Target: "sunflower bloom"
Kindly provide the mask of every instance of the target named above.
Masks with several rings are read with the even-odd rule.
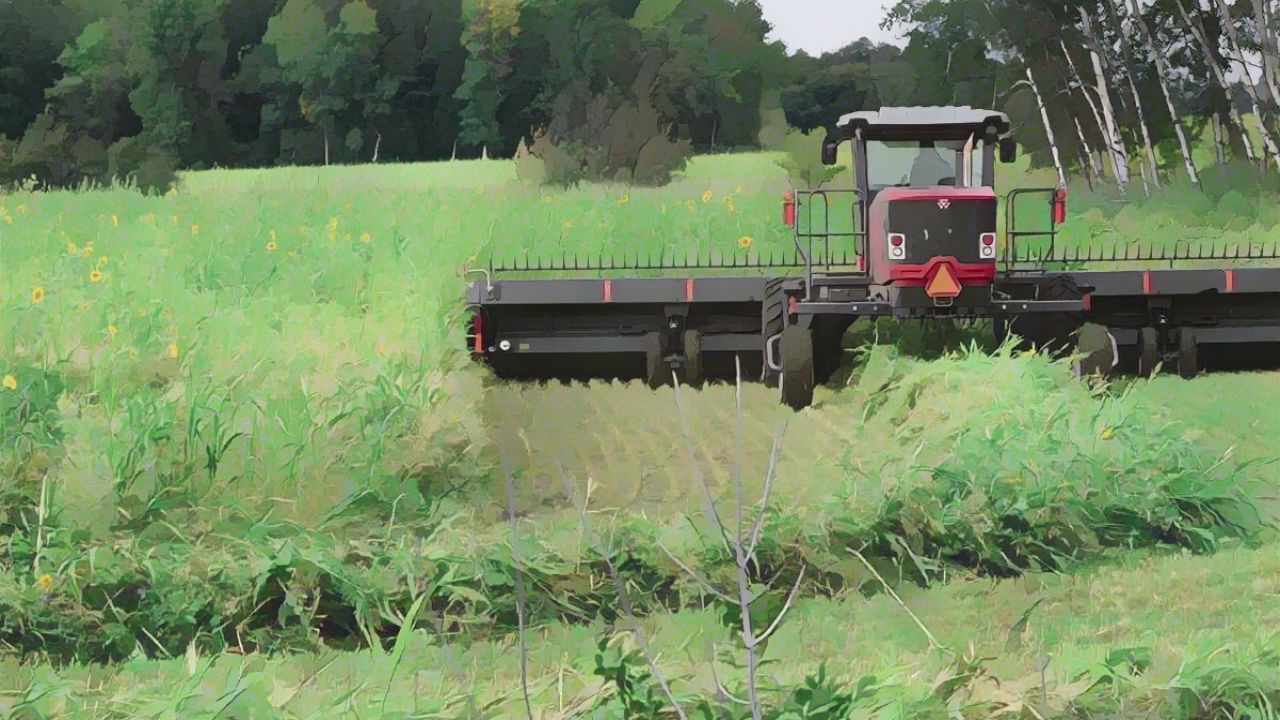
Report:
[[[45,298],[45,289],[41,286],[36,286],[32,291],[31,297],[34,304],[38,304],[43,302]]]
[[[46,573],[40,576],[35,582],[35,586],[43,592],[48,592],[52,587],[54,583],[52,576]]]
[[[118,215],[113,214],[111,218],[113,227],[118,227],[119,225],[119,220]]]
[[[92,283],[97,283],[101,281],[103,276],[99,270],[95,269],[90,274],[89,278]]]
[[[266,250],[269,252],[276,252],[278,246],[275,240],[270,240],[266,245]]]
[[[191,224],[191,235],[195,236],[199,235],[200,229],[198,224]]]
[[[100,256],[97,262],[97,266],[100,268],[106,267],[108,260],[107,256]]]
[[[110,338],[114,338],[118,333],[118,328],[113,324],[109,324],[107,327],[107,332]]]
[[[168,347],[168,357],[175,359],[179,357],[179,349],[177,343],[171,343]]]
[[[1113,438],[1115,433],[1113,428],[1107,427],[1101,434],[1101,438],[1104,440],[1109,440]]]
[[[6,374],[3,378],[3,388],[10,390],[16,390],[18,385],[16,377],[10,374]]]
[[[27,210],[25,204],[20,204],[16,206],[16,211],[20,214],[25,214]]]
[[[486,191],[485,186],[481,185],[476,187],[476,194],[481,195],[483,195]]]
[[[370,244],[372,240],[370,233],[365,232],[361,235],[360,239],[363,244]]]
[[[87,258],[92,256],[94,253],[94,249],[91,242],[90,244],[86,245],[82,252],[83,256]]]
[[[619,206],[624,206],[630,203],[630,199],[629,194],[624,194],[619,198],[617,202]]]
[[[714,192],[709,189],[702,194],[702,200],[703,204],[711,202],[714,198]]]
[[[753,238],[749,236],[741,236],[737,241],[738,246],[742,249],[749,249],[753,243]]]
[[[67,246],[67,250],[69,254],[74,255],[78,254],[79,250],[77,246],[74,242],[70,242]]]

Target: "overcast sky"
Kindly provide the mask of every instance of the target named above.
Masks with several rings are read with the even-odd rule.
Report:
[[[880,24],[893,0],[758,0],[766,19],[775,28],[770,38],[783,41],[790,51],[806,50],[811,56],[838,49],[864,36],[879,42],[886,42],[901,46],[903,42],[890,33],[880,29]]]

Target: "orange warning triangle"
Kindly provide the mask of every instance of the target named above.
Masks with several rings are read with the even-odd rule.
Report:
[[[949,264],[941,264],[933,277],[926,286],[926,293],[932,298],[955,298],[961,293],[961,286],[952,272]]]

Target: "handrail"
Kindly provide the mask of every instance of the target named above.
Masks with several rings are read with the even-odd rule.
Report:
[[[1054,208],[1053,199],[1059,188],[1018,188],[1011,191],[1005,197],[1005,235],[1004,262],[1007,267],[1017,259],[1016,245],[1017,239],[1021,237],[1049,237],[1049,248],[1046,254],[1052,256],[1058,232],[1053,213]],[[1049,194],[1049,202],[1047,206],[1049,217],[1049,231],[1016,231],[1016,212],[1017,200],[1024,195],[1037,194]]]
[[[865,197],[861,190],[854,188],[844,188],[800,190],[792,187],[792,196],[796,204],[796,217],[794,225],[794,240],[797,253],[804,262],[806,282],[806,294],[811,296],[813,289],[815,243],[821,240],[823,265],[829,268],[834,266],[831,250],[831,239],[848,238],[854,240],[854,257],[866,258],[867,231],[862,222],[862,210],[865,204]],[[852,195],[851,212],[851,231],[831,231],[831,195]],[[814,210],[820,204],[822,232],[815,230]],[[859,273],[865,265],[859,262]]]

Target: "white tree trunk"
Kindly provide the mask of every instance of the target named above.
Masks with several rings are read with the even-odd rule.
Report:
[[[1026,77],[1035,97],[1039,108],[1047,139],[1049,143],[1055,167],[1057,171],[1060,183],[1064,187],[1067,183],[1066,176],[1059,149],[1046,106],[1029,64],[1025,68]]]
[[[1152,142],[1143,104],[1136,83],[1134,76],[1132,56],[1128,45],[1123,38],[1124,34],[1123,26],[1116,0],[1107,0],[1110,16],[1118,34],[1121,38],[1120,46],[1129,88],[1135,104],[1135,111],[1138,119],[1147,160],[1151,173],[1151,182],[1159,187],[1159,166]]]
[[[1078,139],[1082,147],[1086,165],[1086,177],[1092,190],[1096,180],[1099,184],[1102,180],[1102,175],[1094,160],[1093,150],[1089,142],[1077,115],[1072,117],[1077,133]]]
[[[378,162],[381,138],[381,133],[375,130],[376,134],[375,146],[374,148],[372,158],[372,163],[376,164]]]
[[[1200,180],[1198,172],[1195,166],[1191,150],[1181,118],[1176,109],[1169,88],[1169,74],[1165,59],[1156,48],[1154,39],[1142,16],[1137,0],[1130,0],[1134,15],[1133,20],[1140,30],[1149,52],[1153,59],[1162,92],[1178,138],[1188,177],[1193,185],[1200,186]]]
[[[1100,60],[1090,47],[1090,54],[1093,59],[1099,87],[1099,95],[1105,104],[1106,120],[1104,117],[1078,70],[1064,41],[1059,40],[1072,76],[1081,87],[1081,92],[1087,101],[1106,148],[1113,177],[1123,196],[1128,182],[1128,165],[1127,150],[1115,131],[1113,116],[1110,110],[1110,98],[1106,88]],[[1093,163],[1093,155],[1090,151],[1090,162]]]
[[[1222,68],[1217,64],[1215,55],[1201,24],[1193,20],[1182,4],[1181,0],[1175,2],[1185,24],[1198,42],[1206,55],[1206,63],[1210,68],[1216,81],[1227,97],[1228,111],[1232,120],[1241,130],[1243,145],[1250,165],[1257,163],[1258,159],[1251,139],[1241,116],[1232,99],[1232,87],[1226,78]],[[1221,120],[1215,112],[1215,131],[1222,132]],[[1255,112],[1260,112],[1256,105]],[[1221,152],[1221,141],[1219,147]]]
[[[1277,49],[1275,37],[1270,27],[1270,20],[1269,13],[1262,0],[1253,0],[1252,2],[1263,64],[1263,77],[1269,90],[1274,103],[1280,103],[1280,71],[1277,67]]]
[[[1240,45],[1238,35],[1231,20],[1229,9],[1226,5],[1224,0],[1215,0],[1231,47],[1233,58],[1240,67],[1244,75],[1241,83],[1255,108],[1255,116],[1266,151],[1274,161],[1278,169],[1280,169],[1280,148],[1277,144],[1262,116],[1263,112],[1262,104],[1255,87],[1250,78],[1249,68]],[[1242,123],[1240,128],[1247,139],[1248,128]]]
[[[330,148],[327,123],[322,128],[324,148],[324,158],[325,166],[330,165]]]

